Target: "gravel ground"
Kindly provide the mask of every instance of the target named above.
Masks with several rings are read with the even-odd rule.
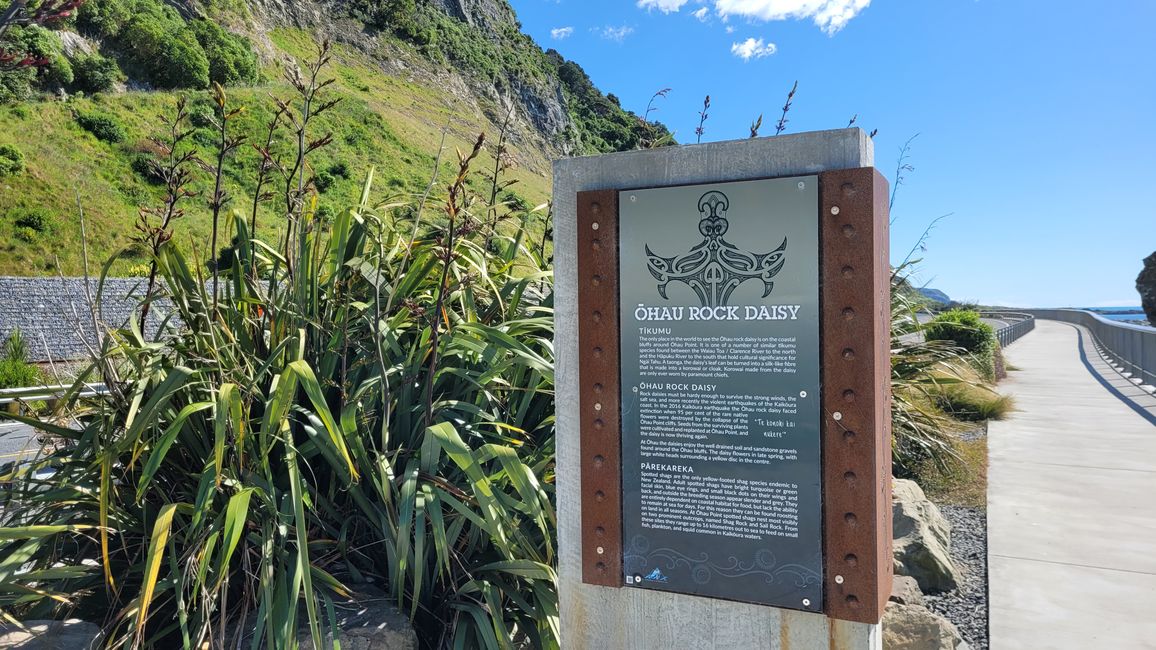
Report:
[[[989,646],[988,635],[988,589],[986,512],[982,509],[948,505],[938,506],[952,527],[951,547],[950,552],[953,560],[965,575],[958,589],[939,595],[925,597],[929,609],[945,617],[956,625],[972,650],[987,650]]]

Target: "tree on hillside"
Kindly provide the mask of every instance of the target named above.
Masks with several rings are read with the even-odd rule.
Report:
[[[1136,280],[1136,288],[1141,297],[1141,304],[1149,323],[1156,326],[1156,251],[1143,260],[1144,266]]]
[[[42,25],[58,21],[70,16],[85,0],[11,0],[8,6],[0,15],[0,43],[4,42],[4,37],[11,26],[34,24]],[[0,44],[0,73],[10,68],[44,64],[24,52],[9,51]]]

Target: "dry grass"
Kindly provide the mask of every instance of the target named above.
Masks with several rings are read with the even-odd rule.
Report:
[[[987,443],[986,435],[967,440],[959,439],[953,444],[957,457],[948,463],[948,467],[943,468],[929,462],[918,468],[916,479],[931,500],[939,504],[985,508],[986,504],[987,470],[988,466]]]
[[[942,384],[929,391],[930,396],[938,408],[953,419],[964,422],[980,422],[988,420],[1001,420],[1014,410],[1014,402],[1011,397],[998,393],[993,386],[982,380],[974,369],[962,365],[955,368],[954,376],[950,373],[942,373],[937,378],[943,380]]]

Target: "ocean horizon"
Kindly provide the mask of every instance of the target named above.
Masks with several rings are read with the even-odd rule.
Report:
[[[1153,325],[1148,322],[1141,306],[1137,305],[1135,306],[1124,306],[1102,307],[1082,308],[1111,320],[1136,324],[1145,324],[1151,327]]]

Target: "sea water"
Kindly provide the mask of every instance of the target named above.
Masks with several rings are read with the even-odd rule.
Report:
[[[1087,308],[1089,310],[1105,318],[1116,321],[1127,322],[1134,324],[1146,322],[1145,314],[1140,306],[1132,307],[1109,307]]]

